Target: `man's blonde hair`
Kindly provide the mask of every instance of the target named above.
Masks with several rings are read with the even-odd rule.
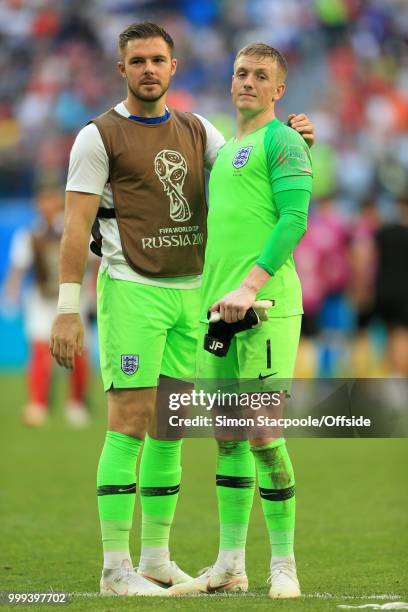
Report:
[[[234,68],[237,61],[241,56],[255,56],[261,58],[269,58],[277,63],[279,74],[283,81],[285,80],[288,70],[287,63],[283,55],[276,49],[264,43],[250,43],[238,51],[234,63]]]

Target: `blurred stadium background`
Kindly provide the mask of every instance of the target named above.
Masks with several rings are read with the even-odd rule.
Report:
[[[248,41],[261,40],[278,47],[286,55],[290,67],[287,92],[277,111],[282,119],[290,112],[307,112],[316,125],[317,143],[313,149],[316,180],[309,232],[298,250],[296,258],[303,284],[305,308],[304,337],[298,365],[298,376],[362,376],[407,375],[407,336],[399,334],[397,353],[391,364],[384,361],[389,328],[393,326],[393,314],[386,316],[376,306],[379,291],[387,291],[376,271],[376,235],[384,224],[407,224],[407,206],[398,207],[398,201],[407,200],[408,141],[408,3],[404,0],[208,0],[198,2],[187,0],[0,0],[0,288],[7,277],[12,236],[18,228],[31,225],[36,215],[34,205],[38,185],[50,182],[64,185],[70,148],[77,132],[88,120],[123,98],[123,83],[115,71],[117,34],[130,22],[148,19],[161,23],[175,37],[179,68],[169,96],[169,104],[182,110],[195,110],[212,120],[228,138],[234,131],[234,119],[228,91],[234,53]],[[28,347],[23,329],[21,312],[6,302],[4,291],[0,319],[0,369],[22,369],[27,361]],[[397,299],[407,294],[407,277],[395,281],[397,263],[407,264],[407,250],[398,244],[386,271],[400,287]],[[407,232],[402,237],[407,249]]]

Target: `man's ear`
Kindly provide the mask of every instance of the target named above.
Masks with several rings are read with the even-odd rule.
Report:
[[[233,73],[231,80],[231,88],[230,92],[232,95],[232,88],[234,80],[234,75]]]
[[[120,61],[117,62],[117,67],[120,74],[123,78],[126,78],[125,66],[124,62]]]
[[[286,87],[285,83],[280,83],[276,88],[272,98],[273,101],[275,102],[282,98],[283,94],[284,95],[286,88]]]
[[[176,58],[172,58],[171,61],[171,76],[174,76],[176,72],[178,63]]]

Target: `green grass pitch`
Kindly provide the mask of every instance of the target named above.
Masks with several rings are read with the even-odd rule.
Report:
[[[247,562],[250,590],[248,595],[187,597],[167,600],[99,598],[97,594],[101,565],[99,530],[95,496],[95,470],[103,441],[106,416],[105,400],[97,377],[90,395],[94,424],[85,431],[70,431],[64,423],[61,406],[64,381],[59,375],[54,396],[56,408],[45,427],[38,431],[28,430],[19,423],[20,409],[25,399],[24,380],[20,375],[0,377],[1,431],[0,437],[1,469],[0,591],[67,591],[74,594],[67,609],[98,611],[153,610],[159,606],[164,610],[283,610],[336,610],[338,604],[360,605],[408,598],[408,529],[408,453],[406,440],[291,439],[288,444],[296,472],[298,501],[296,551],[299,575],[304,596],[298,600],[273,602],[267,598],[268,542],[259,501],[256,495],[248,539]],[[214,480],[215,449],[213,440],[186,440],[183,449],[183,483],[171,540],[172,556],[184,570],[193,574],[215,560],[217,549],[217,516]],[[140,509],[137,505],[132,540],[133,559],[137,564],[139,548],[138,518]],[[52,609],[44,605],[38,609]]]

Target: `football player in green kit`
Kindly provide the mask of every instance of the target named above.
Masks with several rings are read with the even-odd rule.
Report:
[[[232,99],[237,111],[238,134],[220,149],[211,173],[209,191],[208,237],[203,277],[201,322],[202,330],[198,352],[197,379],[291,379],[293,374],[301,327],[302,299],[300,282],[294,265],[293,252],[306,230],[308,209],[312,186],[312,166],[308,147],[302,136],[275,117],[275,104],[285,93],[286,61],[277,50],[265,44],[251,44],[240,50],[235,60],[232,84]],[[270,586],[269,596],[274,599],[301,596],[294,555],[295,496],[294,474],[284,437],[273,438],[269,431],[261,438],[249,440],[218,440],[217,484],[220,524],[220,550],[215,564],[199,577],[170,588],[173,594],[224,591],[247,591],[248,583],[245,568],[245,544],[257,473],[263,511],[271,545]],[[272,300],[267,319],[261,326],[234,335],[227,356],[221,357],[203,348],[203,337],[208,330],[207,312],[218,311],[223,322],[230,324],[243,320],[247,311],[260,299]]]

